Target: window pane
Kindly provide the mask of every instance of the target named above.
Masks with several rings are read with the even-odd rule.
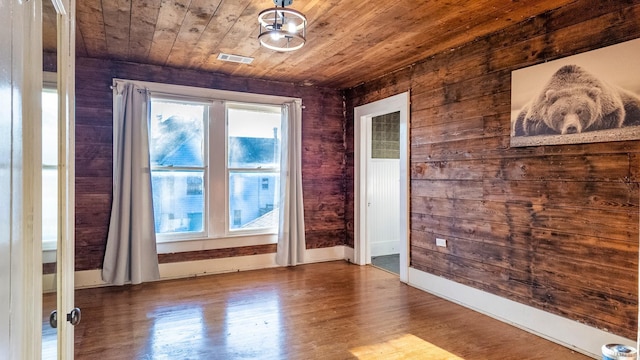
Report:
[[[161,100],[152,100],[151,105],[150,134],[150,158],[152,166],[164,166],[203,167],[204,122],[206,109],[205,105],[173,102]]]
[[[249,106],[245,107],[228,107],[228,168],[239,168],[278,167],[280,160],[280,134],[281,111],[279,106]]]
[[[204,196],[204,171],[152,171],[153,200],[155,224],[155,230],[157,234],[162,234],[178,232],[203,232]]]
[[[371,158],[376,159],[400,159],[400,111],[373,117],[371,120],[372,124]]]
[[[51,169],[43,169],[42,176],[42,238],[43,242],[50,242],[55,244],[57,240],[57,228],[58,200],[57,196],[58,184],[57,168]]]
[[[278,224],[279,177],[278,173],[232,172],[229,179],[229,217],[230,221],[229,228],[232,230],[245,230],[269,228],[277,228]]]
[[[48,250],[57,247],[58,211],[58,173],[57,169],[58,159],[58,98],[56,89],[43,89],[42,94],[42,161],[43,165],[42,174],[42,240]]]
[[[42,93],[42,138],[43,142],[42,147],[42,161],[44,165],[57,165],[58,161],[58,150],[57,145],[58,141],[58,123],[57,119],[58,113],[58,99],[56,90],[45,89]]]

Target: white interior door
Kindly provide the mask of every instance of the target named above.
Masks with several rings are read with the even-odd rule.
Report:
[[[0,289],[0,357],[12,359],[30,359],[39,357],[40,349],[41,299],[41,279],[40,266],[41,256],[38,200],[40,195],[39,184],[39,148],[33,146],[40,133],[39,118],[39,91],[41,84],[41,36],[39,4],[34,1],[2,1],[0,18],[3,28],[0,38],[0,115]]]
[[[355,237],[354,250],[354,259],[357,264],[364,265],[371,262],[371,238],[373,229],[369,225],[373,220],[369,207],[372,184],[368,180],[373,166],[370,162],[368,134],[368,125],[373,117],[395,112],[400,112],[400,146],[398,198],[399,204],[398,216],[400,267],[400,281],[408,282],[409,250],[409,208],[408,204],[409,176],[408,169],[409,149],[408,145],[409,141],[408,131],[409,127],[409,93],[407,92],[355,108],[354,113],[355,130],[354,147],[355,153],[354,158],[355,166],[354,187],[355,191],[354,198],[354,233]]]

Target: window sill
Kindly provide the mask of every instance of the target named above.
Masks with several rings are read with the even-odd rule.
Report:
[[[161,240],[157,241],[157,252],[160,254],[197,251],[220,249],[262,245],[272,244],[277,243],[277,234],[261,234],[259,235],[250,235],[211,239],[196,239],[174,240]]]

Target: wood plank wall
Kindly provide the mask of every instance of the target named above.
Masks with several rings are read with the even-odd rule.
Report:
[[[634,141],[574,145],[510,148],[510,75],[513,70],[640,37],[640,1],[578,0],[566,6],[527,20],[505,30],[437,55],[379,79],[345,91],[347,104],[347,243],[353,246],[353,108],[411,89],[410,149],[411,267],[443,277],[632,339],[636,338],[639,198],[640,142]],[[448,248],[435,248],[435,237],[448,238]]]
[[[84,58],[77,58],[76,67],[76,270],[101,269],[109,223],[112,189],[112,92],[109,87],[113,78],[118,78],[284,96],[299,97],[304,101],[302,139],[303,155],[303,183],[307,249],[344,245],[345,236],[344,205],[344,159],[345,155],[344,132],[344,106],[341,92],[333,89],[297,86],[293,84],[261,81],[172,68]],[[161,263],[229,257],[276,252],[274,245],[248,247],[158,255]],[[45,54],[45,70],[55,71],[55,55]]]

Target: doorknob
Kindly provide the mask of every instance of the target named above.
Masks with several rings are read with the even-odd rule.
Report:
[[[74,308],[71,312],[67,314],[66,319],[69,322],[74,326],[80,323],[81,319],[81,310],[78,308]],[[58,311],[54,310],[50,313],[49,320],[50,326],[53,328],[57,328],[57,312]]]
[[[53,328],[57,328],[57,312],[58,311],[54,310],[50,313],[49,320],[50,326]]]
[[[71,323],[74,326],[79,324],[81,320],[81,311],[80,309],[76,307],[71,312],[67,314],[67,321]]]

